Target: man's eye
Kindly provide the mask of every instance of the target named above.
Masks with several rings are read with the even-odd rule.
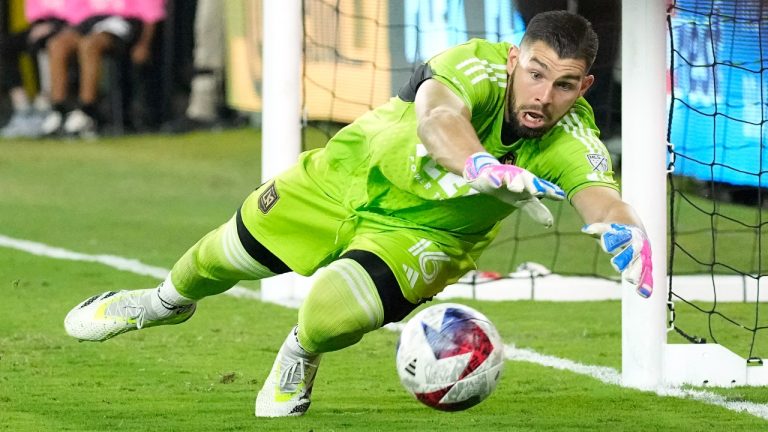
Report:
[[[537,72],[530,72],[530,74],[531,78],[535,79],[539,79],[541,76],[541,74]]]
[[[560,83],[558,86],[563,90],[569,91],[574,89],[574,85],[571,83]]]

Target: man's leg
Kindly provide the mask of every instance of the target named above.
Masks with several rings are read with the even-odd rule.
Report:
[[[67,114],[62,128],[67,135],[77,135],[87,138],[95,137],[98,129],[98,109],[97,105],[104,60],[105,56],[114,51],[116,46],[116,37],[109,33],[101,31],[88,33],[79,42],[77,50],[78,61],[80,68],[78,99],[77,108]]]
[[[240,280],[252,280],[272,276],[276,273],[260,263],[262,254],[270,254],[265,248],[262,252],[246,249],[242,244],[249,244],[241,236],[247,235],[238,216],[234,218],[205,236],[186,252],[174,266],[167,278],[157,288],[129,291],[109,292],[94,296],[77,305],[65,318],[65,330],[72,336],[81,340],[102,341],[126,332],[154,326],[179,323],[188,320],[194,312],[196,302],[204,297],[224,292]]]
[[[81,36],[75,29],[66,29],[51,39],[48,43],[49,63],[51,78],[51,100],[53,104],[59,104],[64,103],[67,97],[69,70],[69,62],[76,52]]]
[[[290,333],[280,349],[269,376],[257,396],[255,414],[260,417],[298,416],[304,414],[309,407],[314,379],[322,353],[343,349],[360,341],[365,334],[376,329],[389,322],[399,321],[417,306],[409,302],[403,297],[394,274],[383,260],[372,253],[363,251],[351,251],[321,270],[308,296],[304,301],[299,312],[299,323]]]
[[[421,303],[428,300],[473,267],[474,262],[469,252],[472,244],[443,235],[430,236],[426,231],[401,229],[396,229],[383,225],[363,221],[356,224],[356,233],[341,256],[321,270],[299,312],[298,325],[286,339],[278,354],[271,371],[256,399],[256,416],[263,417],[295,416],[303,414],[309,408],[313,382],[322,353],[343,349],[360,341],[365,334],[388,323],[402,320]]]
[[[82,39],[78,46],[78,59],[80,66],[79,101],[84,106],[94,106],[98,98],[98,92],[101,79],[104,56],[115,48],[115,37],[109,33],[103,32],[89,34]]]
[[[43,135],[51,135],[59,132],[62,126],[66,107],[65,106],[68,94],[69,62],[76,52],[81,36],[75,29],[66,29],[50,39],[47,45],[51,82],[51,103],[53,107],[44,120],[41,127]]]

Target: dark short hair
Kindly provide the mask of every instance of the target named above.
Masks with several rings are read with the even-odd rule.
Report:
[[[520,46],[529,46],[535,42],[540,41],[545,43],[555,51],[560,58],[579,59],[585,61],[588,71],[591,67],[597,54],[598,44],[598,38],[589,21],[583,17],[563,10],[558,10],[539,13],[532,18],[528,24]]]

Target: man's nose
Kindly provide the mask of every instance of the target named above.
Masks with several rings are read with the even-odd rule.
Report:
[[[539,89],[536,97],[536,101],[543,105],[550,104],[552,99],[552,87],[549,85],[542,85]]]

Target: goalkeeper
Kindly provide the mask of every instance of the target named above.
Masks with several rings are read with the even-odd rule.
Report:
[[[289,333],[255,402],[255,415],[270,417],[301,415],[308,410],[314,379],[322,354],[354,345],[367,333],[402,318],[476,266],[475,261],[497,233],[500,221],[518,209],[544,225],[552,225],[552,216],[541,200],[569,200],[586,223],[584,232],[598,238],[614,264],[645,298],[652,293],[650,248],[640,221],[631,207],[620,199],[609,156],[599,137],[591,108],[583,96],[595,79],[588,73],[597,52],[597,37],[588,21],[576,15],[558,11],[539,14],[530,22],[520,46],[475,39],[445,51],[415,70],[411,78],[389,102],[367,113],[335,135],[324,148],[303,153],[293,167],[260,186],[244,202],[231,219],[202,238],[184,254],[158,288],[102,293],[80,303],[65,318],[65,330],[76,339],[100,341],[131,330],[182,322],[192,317],[199,299],[224,292],[240,280],[260,279],[291,271],[307,276],[318,271],[313,286],[298,312],[298,323]]]

